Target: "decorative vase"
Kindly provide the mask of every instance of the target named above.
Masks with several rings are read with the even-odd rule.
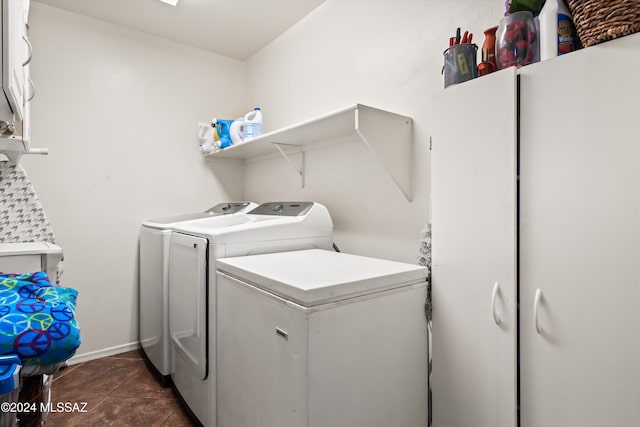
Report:
[[[481,55],[481,63],[491,63],[493,67],[486,65],[484,67],[492,71],[496,71],[497,67],[495,55],[496,39],[496,32],[499,26],[494,26],[484,31],[485,39],[482,46]]]

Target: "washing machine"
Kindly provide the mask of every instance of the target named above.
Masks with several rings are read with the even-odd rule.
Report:
[[[427,270],[421,266],[321,250],[307,250],[282,253],[220,259],[217,264],[218,392],[218,427],[261,426],[304,427],[387,427],[391,426],[422,427],[428,425],[427,321],[424,310]]]
[[[170,331],[174,354],[174,363],[171,376],[174,388],[191,413],[203,426],[216,426],[216,312],[218,308],[216,290],[216,260],[223,257],[252,256],[259,254],[317,248],[331,250],[333,246],[332,234],[333,226],[329,212],[323,205],[313,202],[271,202],[260,205],[245,215],[234,216],[225,227],[202,220],[175,228],[170,245]]]
[[[166,383],[169,379],[171,364],[170,339],[168,329],[168,268],[169,242],[172,228],[180,224],[184,224],[196,220],[221,218],[222,216],[239,214],[255,208],[257,204],[250,202],[228,202],[218,204],[203,212],[145,221],[141,225],[139,237],[139,308],[140,312],[139,325],[140,340],[142,348],[151,364],[152,370],[161,381]]]

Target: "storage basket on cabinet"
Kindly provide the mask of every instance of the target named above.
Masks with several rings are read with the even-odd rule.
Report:
[[[640,31],[640,0],[568,0],[567,4],[573,16],[579,38],[584,47],[590,46]]]

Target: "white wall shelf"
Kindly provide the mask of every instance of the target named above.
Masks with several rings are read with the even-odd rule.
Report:
[[[244,143],[207,155],[206,157],[248,160],[279,153],[283,155],[300,176],[302,186],[304,186],[304,160],[297,164],[288,156],[292,153],[304,152],[305,148],[324,141],[358,139],[362,141],[384,168],[399,189],[410,202],[412,198],[412,174],[413,120],[409,117],[360,104],[356,104],[326,115],[262,135]]]
[[[48,149],[44,148],[32,148],[28,140],[23,139],[20,135],[12,135],[8,136],[2,135],[0,138],[0,154],[4,155],[10,160],[18,164],[23,154],[48,154]]]

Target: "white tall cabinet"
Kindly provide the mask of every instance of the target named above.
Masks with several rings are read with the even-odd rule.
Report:
[[[509,69],[443,90],[434,97],[434,125],[432,157],[433,249],[433,423],[434,427],[481,426],[564,427],[637,426],[640,419],[640,309],[640,139],[640,84],[634,74],[640,67],[640,33],[517,70]]]

